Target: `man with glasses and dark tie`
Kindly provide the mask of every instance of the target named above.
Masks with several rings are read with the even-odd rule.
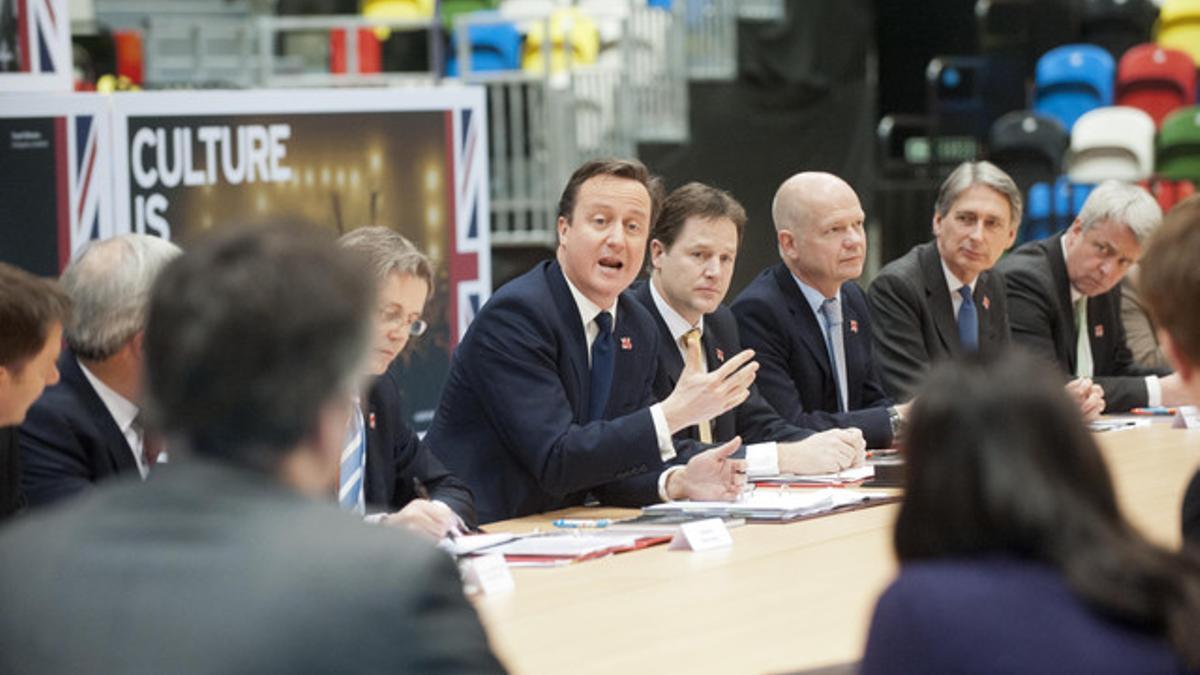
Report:
[[[372,322],[372,342],[366,363],[371,386],[351,416],[339,473],[338,502],[347,510],[367,515],[367,519],[418,531],[436,539],[474,525],[476,518],[470,490],[449,472],[402,419],[398,382],[387,370],[412,337],[423,335],[428,324],[420,318],[433,288],[434,271],[428,258],[403,236],[386,227],[373,226],[355,229],[339,239],[339,244],[356,256],[377,280],[379,306]]]
[[[605,504],[637,506],[669,499],[733,499],[742,491],[745,461],[728,458],[740,445],[739,438],[710,449],[694,441],[672,441],[672,433],[718,416],[746,399],[757,368],[749,352],[731,356],[724,366],[710,373],[686,372],[668,398],[656,403],[652,390],[659,339],[653,317],[627,290],[643,263],[648,234],[658,214],[662,190],[658,180],[637,160],[596,160],[579,167],[566,184],[558,208],[556,256],[501,287],[482,308],[455,351],[446,384],[426,441],[446,466],[472,489],[481,521],[486,523],[586,503],[591,497]]]
[[[743,345],[755,350],[761,368],[756,382],[760,392],[782,417],[797,426],[812,429],[859,428],[869,448],[889,447],[904,415],[884,391],[871,346],[871,320],[863,291],[852,281],[862,274],[866,250],[863,211],[855,191],[836,175],[807,171],[790,177],[777,190],[772,209],[781,262],[763,271],[732,303]]]

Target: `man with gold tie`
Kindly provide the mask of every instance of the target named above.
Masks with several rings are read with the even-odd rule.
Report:
[[[742,351],[736,320],[722,301],[729,288],[746,219],[744,208],[728,192],[700,183],[690,183],[673,191],[665,200],[661,214],[650,234],[650,279],[634,284],[634,296],[651,311],[659,330],[660,339],[654,388],[656,396],[668,397],[684,370],[704,372],[720,367],[727,358]],[[833,429],[818,433],[787,422],[753,389],[746,401],[732,410],[675,434],[708,443],[726,441],[737,435],[747,443],[747,463],[753,473],[816,473],[837,471],[863,462],[865,443],[859,429]]]

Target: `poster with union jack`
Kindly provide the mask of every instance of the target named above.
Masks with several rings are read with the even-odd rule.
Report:
[[[67,0],[0,0],[0,95],[22,92],[45,91],[69,92],[72,88],[73,68]]]
[[[114,222],[110,112],[107,97],[93,94],[26,94],[18,97],[0,96],[0,204],[0,260],[43,275],[57,275],[86,241],[111,237],[119,232]]]

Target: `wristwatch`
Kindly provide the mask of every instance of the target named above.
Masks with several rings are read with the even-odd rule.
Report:
[[[897,408],[894,406],[889,406],[887,409],[893,439],[893,443],[901,432],[904,424],[904,418]]]

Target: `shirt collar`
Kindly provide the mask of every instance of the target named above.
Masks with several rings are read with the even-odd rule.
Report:
[[[694,327],[690,324],[669,305],[659,292],[653,279],[648,281],[652,298],[657,309],[666,324],[672,338],[677,344],[683,335],[694,328],[699,329],[703,335],[703,315]]]
[[[134,404],[109,387],[97,377],[81,362],[77,360],[83,373],[103,403],[119,429],[123,434],[127,431],[139,413],[139,408]]]
[[[574,300],[586,333],[588,326],[600,312],[605,310],[594,303],[575,287],[564,272],[563,276]],[[617,302],[614,302],[612,307],[607,309],[612,315],[613,326],[615,329],[616,323]]]
[[[955,274],[954,275],[939,254],[939,261],[943,270],[949,291],[952,295],[958,293],[958,290],[965,284]],[[973,295],[978,279],[978,275],[975,280],[968,285]]]
[[[1065,234],[1059,238],[1064,262],[1064,266],[1068,271],[1068,284],[1070,295],[1071,304],[1074,305],[1085,295],[1081,292],[1076,290],[1074,286],[1070,283],[1069,274],[1069,268],[1066,267],[1067,261],[1067,250],[1066,237]]]
[[[820,292],[802,281],[794,274],[794,273],[791,275],[816,316],[820,316],[821,307],[826,299]],[[841,292],[839,287],[837,295],[840,303],[840,298]]]

